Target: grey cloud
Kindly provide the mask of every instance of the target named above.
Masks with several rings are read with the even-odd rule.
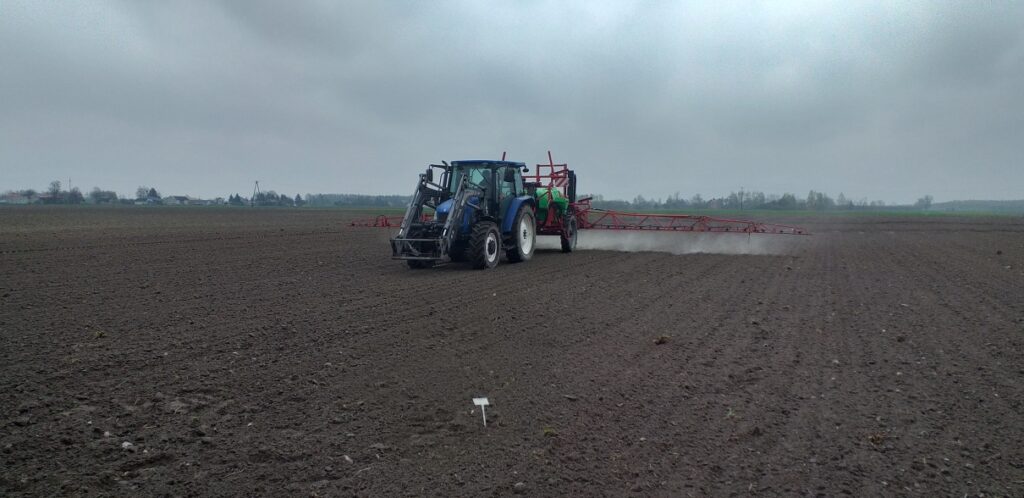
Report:
[[[621,197],[687,194],[721,195],[739,187],[802,193],[810,189],[904,202],[930,192],[938,198],[1024,198],[1019,143],[1024,143],[1020,89],[1024,86],[1024,8],[1016,4],[850,3],[610,3],[518,2],[510,4],[390,2],[195,2],[5,3],[0,18],[0,98],[0,189],[44,186],[51,179],[73,176],[86,188],[97,185],[129,193],[140,183],[191,195],[212,196],[247,191],[253,179],[282,192],[404,193],[422,164],[443,159],[498,156],[503,150],[526,162],[541,161],[549,148],[578,169],[585,190]]]

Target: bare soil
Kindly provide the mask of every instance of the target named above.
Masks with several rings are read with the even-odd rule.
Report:
[[[832,495],[1023,496],[1024,482],[1024,223],[1020,218],[828,217],[795,220],[814,231],[784,256],[543,251],[530,262],[476,272],[458,264],[417,272],[390,258],[386,230],[346,227],[353,213],[341,211],[160,208],[86,209],[0,208],[0,496],[147,495],[488,496],[492,495],[585,496]],[[470,400],[476,395],[490,398],[487,428]]]

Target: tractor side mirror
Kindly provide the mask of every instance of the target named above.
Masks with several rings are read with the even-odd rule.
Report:
[[[427,181],[433,183],[434,176],[433,173],[433,168],[429,167],[428,167],[426,171],[426,177]]]
[[[515,169],[511,168],[505,168],[504,174],[503,181],[507,183],[511,183],[515,181]]]

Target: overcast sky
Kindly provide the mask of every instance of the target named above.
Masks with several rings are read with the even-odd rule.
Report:
[[[532,163],[546,161],[546,150],[578,171],[580,190],[620,198],[727,194],[740,188],[804,195],[810,189],[890,202],[910,202],[927,193],[938,199],[1024,199],[1024,2],[752,2],[597,2],[593,1],[411,2],[158,1],[94,2],[0,0],[0,189],[43,188],[55,178],[89,191],[95,185],[131,195],[139,185],[155,186],[163,193],[209,197],[251,193],[253,181],[279,192],[410,193],[423,166],[442,160],[501,157]]]

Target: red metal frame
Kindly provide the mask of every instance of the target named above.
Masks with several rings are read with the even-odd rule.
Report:
[[[537,235],[568,235],[567,231],[568,227],[562,225],[562,221],[557,212],[550,189],[558,189],[567,199],[570,179],[570,171],[567,164],[554,164],[551,151],[548,151],[549,164],[536,164],[533,175],[524,176],[524,180],[536,184],[538,188],[545,188],[545,194],[548,198],[548,207],[544,222],[537,226]],[[575,211],[574,204],[570,204],[570,208]]]
[[[549,164],[537,164],[533,175],[526,175],[523,180],[528,180],[538,184],[542,187],[553,187],[562,189],[562,193],[568,196],[569,173],[570,171],[567,164],[554,164],[551,151],[548,151]],[[547,172],[542,174],[545,170]]]

